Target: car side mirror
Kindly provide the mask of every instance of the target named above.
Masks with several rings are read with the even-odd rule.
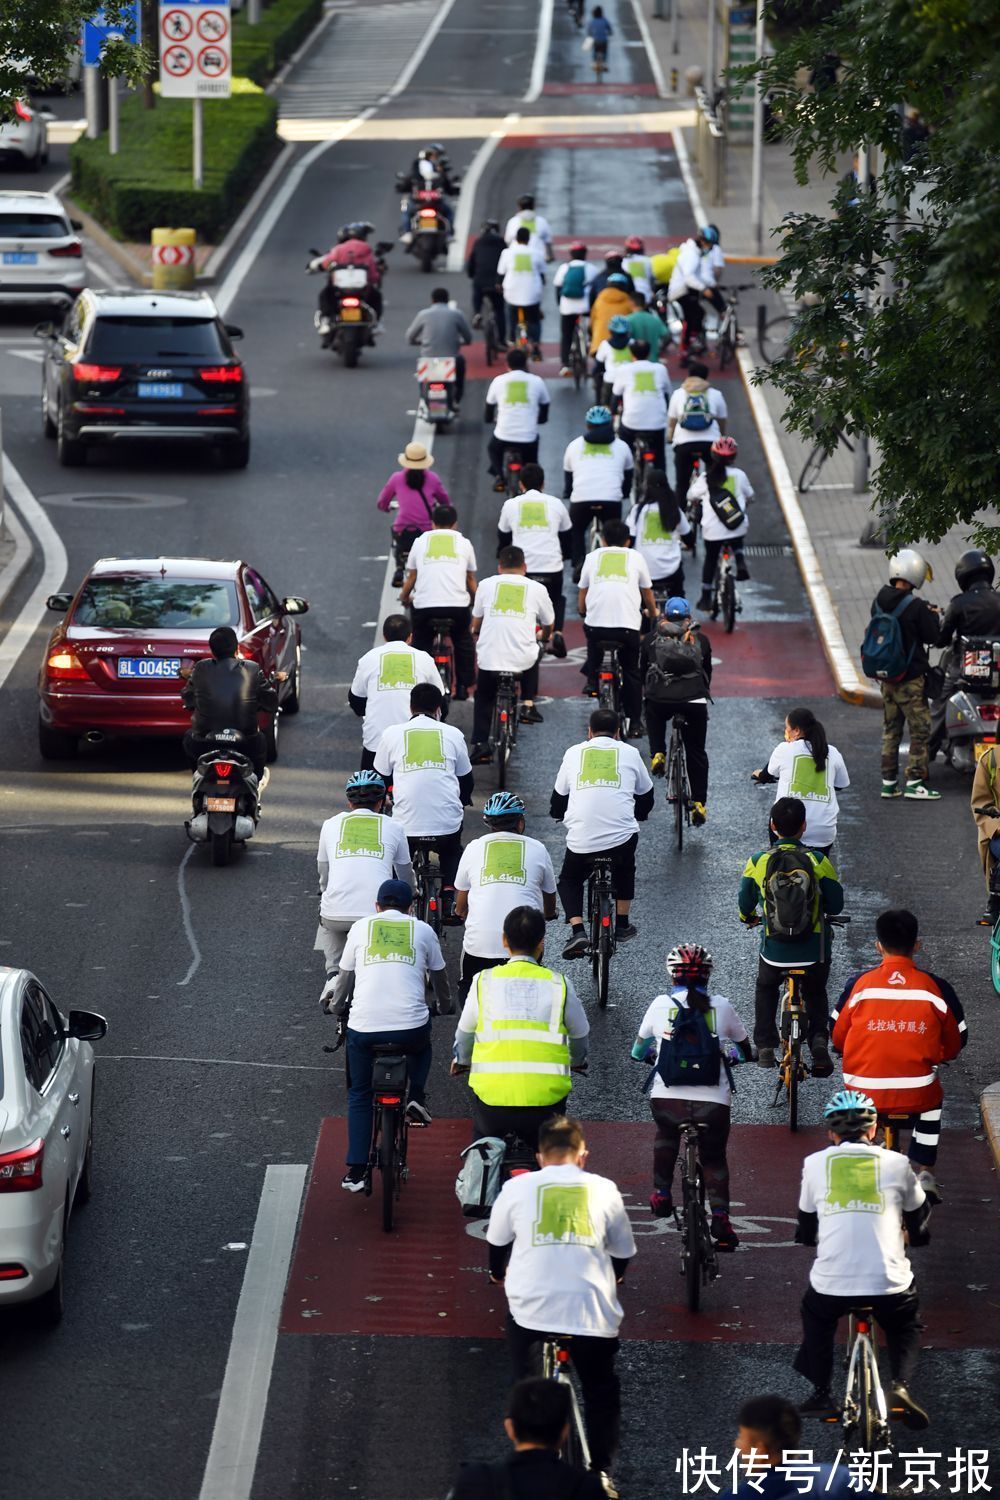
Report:
[[[64,613],[68,610],[72,602],[73,596],[71,593],[56,593],[49,596],[46,601],[46,608],[55,612]]]
[[[282,600],[281,608],[283,614],[290,615],[300,615],[309,612],[309,605],[306,600],[295,596],[289,596]]]
[[[107,1035],[108,1025],[106,1018],[97,1013],[84,1010],[70,1010],[66,1036],[83,1041],[99,1041]]]
[[[56,334],[56,328],[52,321],[38,323],[33,330],[33,336],[44,339],[54,338]]]
[[[236,340],[244,338],[244,332],[242,328],[236,325],[225,323],[224,328],[226,333],[231,339]]]

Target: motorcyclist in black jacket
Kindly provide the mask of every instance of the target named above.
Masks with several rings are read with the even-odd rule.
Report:
[[[1000,594],[994,589],[995,567],[989,555],[979,549],[969,549],[961,555],[955,567],[955,577],[961,591],[951,599],[944,617],[938,644],[948,648],[943,654],[939,663],[944,675],[940,696],[932,704],[931,753],[939,749],[944,737],[946,706],[961,677],[961,659],[958,643],[961,638],[1000,641]]]
[[[196,766],[199,756],[205,753],[211,736],[221,730],[235,729],[245,736],[237,748],[252,761],[258,780],[263,777],[266,757],[266,740],[258,725],[258,712],[274,712],[278,706],[278,683],[288,675],[279,671],[273,680],[267,679],[257,663],[237,656],[238,638],[232,627],[224,626],[212,631],[208,642],[213,657],[198,661],[189,671],[181,695],[184,706],[192,711],[192,723],[183,740],[183,748],[192,767]]]

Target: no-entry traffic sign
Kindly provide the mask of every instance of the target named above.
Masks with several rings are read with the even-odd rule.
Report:
[[[229,0],[161,0],[159,8],[160,93],[165,97],[211,98],[228,97],[231,90],[231,26]]]

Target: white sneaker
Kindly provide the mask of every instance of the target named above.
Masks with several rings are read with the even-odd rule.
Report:
[[[940,800],[941,793],[931,788],[922,780],[907,780],[904,798],[910,800]]]
[[[407,1118],[411,1124],[421,1126],[429,1126],[432,1122],[432,1118],[425,1105],[414,1100],[409,1100],[405,1111]]]
[[[921,1169],[917,1174],[917,1179],[924,1192],[927,1199],[933,1207],[939,1205],[943,1202],[943,1197],[936,1179],[931,1171],[927,1169]]]
[[[605,1494],[609,1500],[619,1500],[619,1491],[609,1472],[602,1470],[599,1476],[601,1484]]]
[[[411,232],[407,231],[400,236],[400,242],[406,245],[412,244],[413,237]]]

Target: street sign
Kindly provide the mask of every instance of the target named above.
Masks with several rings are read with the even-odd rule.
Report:
[[[231,91],[231,14],[229,0],[160,0],[158,33],[160,64],[160,89],[163,97],[208,98],[228,97]]]
[[[140,0],[133,0],[132,9],[124,24],[109,25],[103,8],[98,9],[90,20],[84,22],[82,40],[82,62],[85,67],[99,67],[106,43],[110,40],[125,40],[129,42],[140,41]]]

